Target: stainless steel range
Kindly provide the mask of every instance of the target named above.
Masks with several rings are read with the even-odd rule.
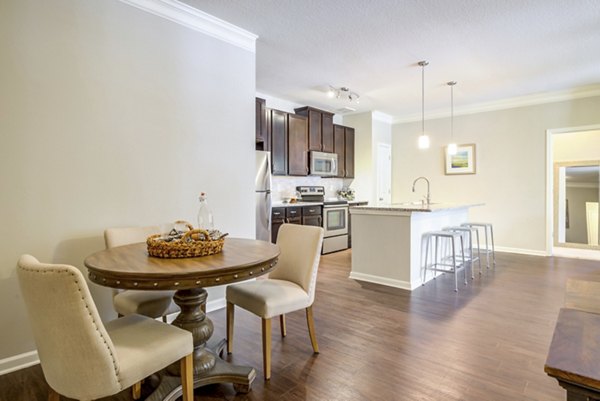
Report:
[[[323,219],[324,237],[322,251],[323,254],[344,250],[348,248],[348,202],[344,200],[326,200],[324,187],[320,186],[300,186],[295,189],[300,193],[302,202],[323,202]]]

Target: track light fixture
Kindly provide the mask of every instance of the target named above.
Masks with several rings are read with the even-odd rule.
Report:
[[[350,102],[354,102],[358,104],[359,102],[360,95],[346,87],[342,87],[338,88],[330,86],[327,92],[328,97],[333,98],[341,99],[342,100],[346,100]]]

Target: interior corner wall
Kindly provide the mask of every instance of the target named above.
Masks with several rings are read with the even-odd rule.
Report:
[[[485,203],[485,206],[471,208],[470,220],[494,223],[495,246],[509,250],[542,253],[546,253],[546,130],[567,127],[587,126],[600,123],[600,96],[581,99],[465,115],[454,116],[454,129],[456,142],[460,144],[476,143],[476,174],[448,176],[444,172],[444,148],[450,140],[448,118],[427,121],[427,130],[430,134],[431,147],[424,151],[416,149],[416,139],[420,129],[420,122],[397,124],[393,126],[393,201],[397,202],[414,199],[422,193],[411,194],[412,181],[419,176],[427,176],[431,182],[432,202]]]
[[[373,146],[373,121],[371,112],[343,116],[343,125],[355,128],[355,177],[350,185],[355,191],[355,196],[357,200],[370,202],[368,204],[374,204],[376,197],[376,190],[375,186],[376,180],[376,166],[374,162],[373,152],[377,150]]]
[[[255,54],[114,0],[100,1],[57,0],[51,2],[32,0],[3,0],[0,4],[0,180],[2,187],[0,194],[0,318],[2,325],[0,360],[35,349],[15,274],[16,261],[21,254],[29,253],[46,262],[73,264],[84,272],[83,261],[86,256],[104,248],[103,230],[108,227],[148,225],[183,219],[195,222],[199,191],[207,192],[217,227],[237,237],[254,238],[253,172],[254,162]],[[89,284],[103,320],[114,316],[109,289]],[[223,295],[222,288],[210,292],[209,301]]]

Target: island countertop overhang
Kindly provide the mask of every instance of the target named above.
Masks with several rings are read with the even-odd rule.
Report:
[[[447,211],[451,210],[468,208],[478,206],[483,206],[485,203],[467,203],[463,204],[453,203],[434,203],[422,205],[421,203],[415,204],[409,203],[397,203],[377,205],[358,206],[350,208],[350,214],[376,214],[399,215],[409,215],[413,213],[431,213]]]

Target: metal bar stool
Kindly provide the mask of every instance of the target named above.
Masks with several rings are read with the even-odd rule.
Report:
[[[479,232],[477,228],[473,227],[454,226],[443,228],[444,231],[451,231],[456,232],[463,233],[464,237],[463,241],[466,242],[466,250],[469,252],[465,254],[465,259],[469,264],[471,271],[471,278],[474,279],[474,271],[473,262],[477,261],[479,266],[479,274],[482,274],[481,258],[480,249]],[[477,247],[477,256],[474,255],[473,236],[475,236]]]
[[[457,274],[462,269],[464,273],[464,283],[467,284],[465,256],[463,237],[462,233],[449,231],[434,231],[423,234],[423,242],[425,242],[425,253],[423,269],[423,285],[425,285],[427,270],[433,270],[434,276],[434,280],[438,272],[443,272],[455,274],[455,291],[458,291],[458,279]],[[432,251],[434,255],[432,261],[428,259]],[[460,255],[458,252],[458,244],[460,244]],[[449,254],[447,251],[449,247]]]
[[[476,228],[478,229],[481,228],[484,230],[485,238],[485,244],[486,262],[486,266],[489,270],[490,264],[490,254],[492,255],[493,267],[495,268],[496,263],[495,256],[495,252],[493,231],[493,227],[491,223],[476,223],[474,222],[470,223],[464,223],[460,226]],[[490,249],[488,238],[488,231],[489,233],[489,239],[491,239],[491,247]]]

